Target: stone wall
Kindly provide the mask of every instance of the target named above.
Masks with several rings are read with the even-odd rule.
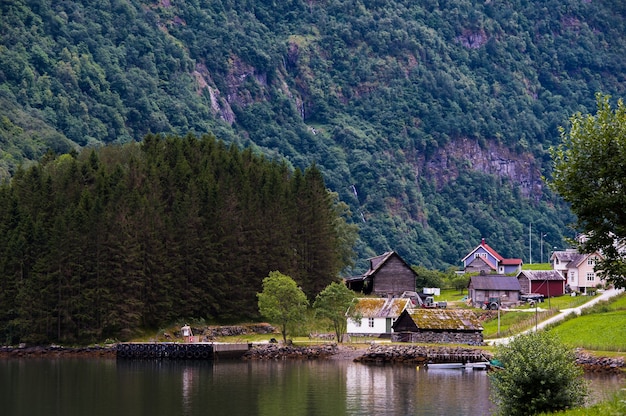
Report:
[[[437,347],[417,345],[383,345],[375,344],[370,346],[366,352],[353,361],[365,363],[391,363],[396,364],[400,363],[416,365],[420,365],[428,363],[451,363],[488,361],[492,358],[491,354],[478,348],[446,347]]]
[[[394,342],[428,343],[441,343],[456,344],[479,345],[483,345],[483,336],[482,332],[469,332],[447,331],[438,332],[430,331],[425,331],[421,332],[411,332],[393,333],[390,339]]]
[[[338,349],[336,344],[328,344],[316,346],[299,346],[276,344],[260,344],[254,346],[243,355],[243,359],[258,360],[271,360],[294,359],[306,359],[327,358],[337,353]]]

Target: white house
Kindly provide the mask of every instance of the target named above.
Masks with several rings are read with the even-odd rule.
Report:
[[[589,289],[594,289],[599,285],[605,285],[605,280],[599,278],[595,269],[596,261],[603,259],[602,255],[596,252],[589,254],[581,254],[575,249],[567,249],[563,251],[556,251],[552,254],[551,259],[553,269],[557,271],[565,278],[566,288],[586,294]]]
[[[379,336],[393,333],[392,325],[395,321],[405,309],[411,306],[411,301],[407,298],[359,298],[355,308],[361,319],[356,321],[350,318],[347,319],[347,332],[349,335],[372,336]]]

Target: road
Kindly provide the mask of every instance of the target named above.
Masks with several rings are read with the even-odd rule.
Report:
[[[537,326],[522,332],[521,334],[532,332],[539,329],[542,329],[546,326],[562,320],[567,316],[573,313],[577,315],[581,314],[582,309],[588,308],[601,301],[607,300],[623,292],[625,289],[609,289],[604,291],[601,295],[595,297],[588,302],[575,308],[563,309],[557,315],[538,323]],[[493,339],[484,341],[489,345],[500,345],[507,344],[511,339],[518,335],[510,337]]]

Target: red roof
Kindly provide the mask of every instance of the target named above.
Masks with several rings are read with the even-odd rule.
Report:
[[[501,261],[502,265],[518,265],[522,264],[522,259],[516,258],[513,258],[509,259],[504,259]]]
[[[481,244],[478,246],[481,246],[499,261],[503,261],[503,257],[487,244],[486,243],[484,237],[481,241]],[[474,252],[476,250],[475,248]]]

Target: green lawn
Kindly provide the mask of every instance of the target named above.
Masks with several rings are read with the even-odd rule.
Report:
[[[626,389],[622,389],[616,393],[613,397],[609,399],[592,406],[574,409],[560,412],[548,413],[542,413],[541,416],[547,415],[556,416],[554,415],[563,416],[621,416],[626,414]]]
[[[458,289],[441,289],[439,296],[435,296],[435,301],[460,301],[464,297],[468,295],[467,290],[463,290],[462,294]]]
[[[617,311],[585,315],[571,319],[551,329],[555,333],[560,337],[563,342],[574,347],[579,347],[591,350],[610,351],[615,351],[626,352],[626,310]]]
[[[535,326],[536,322],[538,323],[556,314],[556,310],[546,311],[540,311],[536,314],[531,312],[505,311],[500,311],[500,333],[499,337],[505,337],[510,336],[531,328]],[[497,313],[491,312],[494,316],[482,323],[484,330],[483,335],[486,339],[498,337],[498,322]]]
[[[552,270],[553,268],[551,264],[552,263],[535,263],[531,264],[523,264],[522,267],[523,270]]]
[[[589,301],[594,298],[591,296],[577,296],[573,297],[568,295],[565,295],[556,297],[546,298],[544,302],[537,305],[539,308],[546,309],[551,309],[560,310],[578,307],[579,306]],[[527,304],[521,306],[520,309],[528,309],[531,307]]]

